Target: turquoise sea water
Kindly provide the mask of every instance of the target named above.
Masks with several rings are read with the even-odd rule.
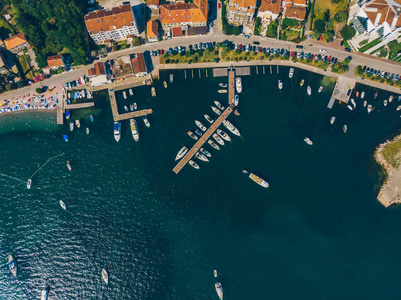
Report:
[[[229,119],[241,132],[241,138],[231,135],[232,141],[217,151],[206,145],[212,156],[210,163],[199,162],[200,171],[187,166],[176,176],[173,172],[175,154],[184,145],[194,145],[185,132],[196,129],[195,118],[208,125],[202,114],[215,115],[210,108],[214,100],[227,104],[227,95],[217,93],[219,83],[227,78],[212,78],[212,71],[195,71],[193,80],[191,71],[175,71],[173,85],[168,80],[169,71],[161,74],[161,81],[156,84],[157,97],[152,97],[149,86],[135,88],[133,96],[126,100],[117,92],[120,112],[135,101],[139,108],[153,108],[154,114],[149,116],[150,129],[139,120],[140,142],[134,143],[127,120],[122,125],[122,137],[119,143],[114,142],[112,114],[106,98],[98,95],[96,108],[73,114],[71,119],[81,118],[81,128],[70,133],[67,124],[44,131],[52,117],[16,115],[17,120],[1,116],[0,157],[0,172],[22,180],[0,177],[0,247],[4,264],[0,271],[0,299],[38,299],[43,286],[50,286],[50,299],[217,299],[213,283],[221,281],[226,299],[399,299],[401,272],[401,216],[398,208],[385,209],[376,200],[380,170],[371,157],[376,146],[397,133],[401,119],[395,110],[399,103],[396,99],[384,109],[382,101],[391,95],[381,90],[377,99],[373,100],[374,89],[362,86],[356,87],[376,109],[369,115],[359,98],[356,111],[349,111],[344,104],[336,103],[332,110],[326,109],[334,85],[330,83],[318,94],[322,76],[296,69],[293,79],[288,79],[288,68],[280,67],[280,74],[265,74],[259,69],[259,75],[244,76],[238,116],[232,115]],[[267,190],[254,183],[242,173],[242,168],[254,172],[269,181],[271,187]],[[8,252],[15,255],[19,269],[18,278],[12,277],[5,263]],[[26,190],[26,181],[47,159],[61,153],[65,155],[55,159],[34,176],[32,190]],[[102,267],[109,271],[109,286],[103,283],[100,276]],[[308,146],[303,140],[306,135],[314,141],[313,147]],[[280,93],[276,82],[281,78],[285,88]],[[71,161],[73,171],[68,173],[65,160]],[[59,200],[66,202],[67,212],[60,209]],[[306,95],[307,84],[313,88],[312,97]],[[90,123],[88,114],[94,112],[96,122]],[[69,143],[62,139],[62,133],[69,133]],[[333,127],[329,122],[332,115],[337,117]],[[218,270],[219,278],[213,278],[213,269]],[[348,132],[344,134],[341,127],[348,124]],[[85,135],[85,127],[90,127],[90,136]],[[300,80],[305,78],[305,85],[300,89]],[[168,81],[168,88],[164,89],[162,80]]]

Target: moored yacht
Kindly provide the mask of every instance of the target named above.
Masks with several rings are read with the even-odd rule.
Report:
[[[148,120],[146,115],[142,117],[143,120],[146,126],[146,127],[150,127],[150,122]]]
[[[281,79],[279,80],[278,81],[278,88],[281,90],[283,87],[283,83]]]
[[[8,256],[8,263],[7,263],[11,272],[13,276],[17,276],[17,266],[16,262],[11,254],[9,255]]]
[[[139,139],[139,135],[137,125],[137,123],[135,119],[130,119],[130,124],[132,135],[135,141],[138,141]]]
[[[268,188],[269,186],[268,182],[263,179],[260,177],[252,173],[250,173],[249,176],[249,178],[261,186],[265,188]]]
[[[241,93],[242,91],[242,82],[241,77],[236,77],[236,87],[237,93]]]
[[[215,133],[212,135],[215,140],[221,145],[225,145],[224,144],[223,138],[222,140],[219,135]]]
[[[121,134],[121,123],[119,122],[114,122],[113,128],[114,130],[114,137],[117,142],[120,140]]]
[[[235,95],[234,100],[234,105],[237,106],[238,106],[239,102],[239,95]]]
[[[177,154],[175,160],[176,161],[180,159],[187,153],[188,149],[188,148],[184,146],[184,147],[181,148]]]
[[[214,118],[213,120],[209,115],[205,114],[204,116],[206,120],[210,123],[213,123],[214,122]]]
[[[212,141],[213,140],[208,140],[209,145],[211,145],[214,149],[219,150],[220,150],[219,146]]]
[[[231,139],[228,134],[223,131],[219,129],[217,129],[217,134],[225,140],[227,141],[231,141]]]
[[[138,109],[137,108],[137,103],[135,101],[133,104],[134,110]]]
[[[204,148],[200,148],[200,152],[208,157],[212,157],[211,156],[210,152],[209,152],[205,149]]]
[[[240,132],[239,131],[232,123],[227,120],[224,120],[223,123],[224,126],[234,134],[238,136],[240,136]]]
[[[393,99],[393,95],[390,95],[389,100],[390,104],[391,103]]]
[[[220,300],[223,300],[223,289],[220,282],[216,282],[215,285],[215,289],[218,296]]]
[[[134,105],[132,103],[130,106],[130,111],[133,111],[134,109]]]
[[[131,88],[130,87],[129,92],[130,96],[134,95],[133,94],[133,92]]]
[[[195,155],[195,157],[199,159],[200,160],[207,162],[209,162],[208,158],[204,155],[198,152],[196,152]]]
[[[211,106],[212,110],[218,115],[221,115],[221,111],[217,108],[213,106]]]
[[[189,163],[193,168],[198,169],[199,169],[199,165],[198,164],[191,160],[189,160]]]
[[[289,73],[289,78],[292,78],[294,73],[294,68],[290,68]]]
[[[192,133],[194,132],[188,131],[187,134],[192,138],[195,140],[198,140],[198,137],[194,134]]]
[[[205,132],[207,129],[200,121],[196,120],[195,119],[195,124],[203,131]]]
[[[123,91],[123,95],[124,99],[127,99],[127,96],[126,91]]]
[[[218,93],[227,93],[227,90],[223,89],[219,90],[218,89]]]
[[[307,94],[310,96],[312,92],[311,88],[309,85],[307,88]]]
[[[216,100],[215,102],[214,100],[215,105],[221,110],[223,111],[224,110],[224,106],[222,106],[220,102]]]
[[[202,136],[203,133],[201,133],[203,132],[198,129],[196,129],[195,132],[197,135]]]
[[[313,142],[311,141],[312,140],[307,137],[305,137],[304,140],[308,145],[313,145]]]

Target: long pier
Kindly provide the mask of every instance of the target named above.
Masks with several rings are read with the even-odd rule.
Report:
[[[92,107],[94,106],[94,102],[86,102],[86,103],[70,104],[65,105],[65,110],[70,109],[76,109],[83,108]]]
[[[112,110],[113,118],[115,122],[127,119],[129,119],[137,117],[145,116],[153,113],[153,109],[147,109],[121,114],[118,113],[118,111],[117,102],[115,97],[115,93],[113,89],[109,89],[109,97]]]
[[[232,66],[227,69],[228,75],[228,99],[229,105],[224,111],[217,119],[204,133],[174,168],[173,171],[174,173],[178,174],[182,169],[203,145],[213,134],[216,130],[231,113],[233,111],[234,105],[233,105],[235,94],[235,70]]]
[[[174,173],[178,174],[181,170],[202,146],[212,135],[215,131],[223,122],[230,114],[233,110],[230,106],[229,106],[207,130],[198,140],[195,144],[174,168],[173,171]]]

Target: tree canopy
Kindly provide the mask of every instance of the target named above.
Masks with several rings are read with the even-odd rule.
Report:
[[[86,30],[83,21],[83,8],[80,0],[11,0],[16,10],[17,14],[16,21],[18,26],[25,35],[36,54],[36,60],[39,66],[44,68],[47,64],[47,56],[56,54],[64,48],[69,50],[74,61],[78,64],[85,64],[88,53],[88,44],[85,35]]]
[[[340,32],[344,40],[348,40],[355,36],[355,30],[352,26],[348,25],[347,25],[343,27]]]

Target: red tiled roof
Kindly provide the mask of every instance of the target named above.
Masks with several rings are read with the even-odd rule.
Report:
[[[174,27],[176,28],[172,28],[172,35],[175,36],[181,36],[183,35],[182,28],[180,27]]]
[[[134,19],[130,4],[115,7],[110,10],[100,10],[88,13],[84,18],[86,25],[88,31],[92,31],[93,34],[97,34],[101,31],[107,31],[114,30],[114,28],[119,29],[125,26],[131,26],[131,22],[134,22]]]
[[[179,2],[175,4],[164,5],[160,6],[160,20],[162,24],[166,24],[186,22],[207,22],[207,0],[199,0],[198,3],[201,6],[197,6],[195,3],[185,3]]]
[[[10,50],[22,44],[27,42],[27,41],[23,33],[18,33],[17,35],[13,36],[8,39],[4,40],[4,43],[7,49]]]
[[[146,65],[144,59],[143,53],[138,53],[136,58],[134,58],[132,59],[132,63],[134,71],[135,74],[140,73],[147,72]]]
[[[158,0],[147,0],[147,6],[155,5],[158,6],[160,5],[160,1]]]
[[[285,10],[284,15],[286,18],[290,18],[300,20],[304,20],[306,15],[306,7],[298,6],[294,6],[290,4],[287,4]]]
[[[91,68],[89,69],[88,70],[88,76],[95,76],[96,75],[96,71],[95,68]]]
[[[256,2],[258,1],[254,0],[232,0],[231,3],[234,4],[239,4],[237,5],[241,8],[248,8],[248,6],[251,6],[256,7]]]
[[[96,76],[103,75],[105,75],[106,74],[105,69],[104,63],[102,62],[98,62],[94,64],[94,67]]]
[[[148,21],[147,24],[147,37],[152,37],[157,38],[158,36],[158,25],[157,21]]]
[[[56,56],[51,56],[47,57],[47,63],[49,67],[54,67],[63,66],[64,64],[62,59],[62,55],[54,55]]]
[[[258,9],[258,12],[264,12],[269,11],[275,14],[279,14],[281,5],[281,0],[261,0],[261,3]]]
[[[392,25],[393,21],[396,16],[393,10],[387,2],[386,0],[376,0],[366,5],[365,12],[368,17],[374,25],[379,14],[380,14],[378,21],[378,25],[379,25],[385,22],[390,26]],[[398,18],[395,25],[397,27],[401,26],[401,19],[399,18]]]

